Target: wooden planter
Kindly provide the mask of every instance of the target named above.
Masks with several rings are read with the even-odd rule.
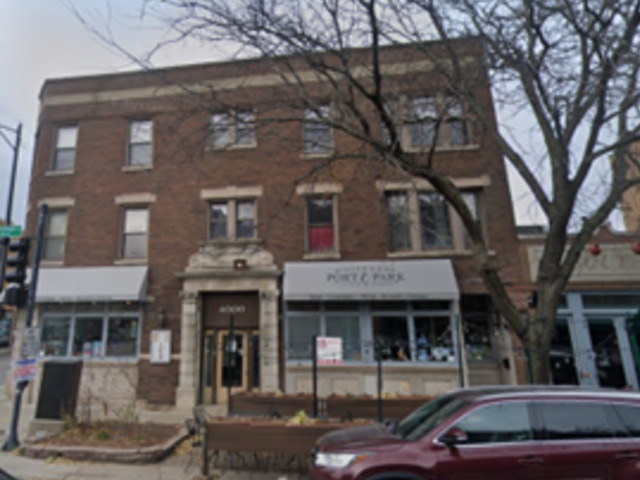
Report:
[[[246,395],[239,394],[232,395],[229,412],[230,415],[250,416],[261,416],[265,417],[272,416],[275,411],[281,416],[285,417],[294,415],[301,410],[304,410],[307,414],[311,414],[313,410],[313,402],[311,397],[303,396],[284,396],[280,397],[268,396]]]
[[[262,422],[250,422],[209,422],[207,433],[207,447],[208,451],[219,450],[242,452],[259,452],[290,455],[308,455],[319,437],[328,432],[349,426],[338,423],[326,423],[311,425],[289,426],[283,424]]]
[[[357,397],[330,397],[326,399],[326,407],[327,415],[332,418],[360,418],[377,419],[378,413],[378,400],[374,397]],[[397,398],[387,398],[382,400],[382,415],[385,420],[398,420],[404,417],[425,403],[432,399],[432,397],[401,397]]]

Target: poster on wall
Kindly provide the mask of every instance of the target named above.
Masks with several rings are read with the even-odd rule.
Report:
[[[318,337],[316,341],[317,351],[317,365],[338,365],[342,364],[343,353],[342,344],[342,338],[338,337]]]
[[[150,363],[155,364],[165,364],[170,362],[171,358],[171,330],[152,330],[151,335]]]

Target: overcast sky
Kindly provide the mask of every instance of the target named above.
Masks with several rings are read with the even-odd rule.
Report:
[[[69,0],[3,0],[0,18],[0,126],[14,128],[20,123],[24,124],[12,218],[14,223],[24,225],[30,172],[37,121],[39,91],[45,79],[103,73],[111,73],[137,68],[132,62],[94,37],[66,6]],[[74,0],[84,13],[98,23],[106,16],[105,6],[109,4],[116,20],[112,25],[115,34],[120,41],[135,53],[144,53],[159,37],[161,31],[149,24],[148,19],[142,24],[138,10],[140,2],[133,0]],[[214,59],[210,51],[192,45],[188,48],[176,47],[155,58],[155,64],[159,66],[210,60]],[[512,195],[516,204],[517,220],[519,224],[540,223],[542,218],[531,209],[531,196],[524,194],[522,183],[511,176]],[[0,137],[0,218],[5,218],[12,151],[4,139]],[[2,132],[13,142],[14,133],[2,127]]]

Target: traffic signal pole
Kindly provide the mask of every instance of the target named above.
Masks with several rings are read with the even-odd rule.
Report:
[[[15,131],[16,135],[15,145],[12,145],[13,151],[13,157],[11,170],[10,181],[5,220],[7,226],[11,225],[11,221],[13,200],[18,159],[22,133],[22,124],[19,124]],[[6,266],[6,261],[8,242],[8,238],[0,238],[0,294],[3,290]]]
[[[48,211],[48,204],[43,204],[40,209],[39,216],[35,250],[32,263],[32,270],[28,294],[26,324],[25,329],[31,327],[33,319],[41,253],[43,235]],[[21,407],[21,403],[22,395],[28,384],[28,380],[22,380],[17,383],[14,398],[11,423],[8,435],[2,447],[2,451],[10,451],[15,449],[20,445],[18,437],[18,425]]]

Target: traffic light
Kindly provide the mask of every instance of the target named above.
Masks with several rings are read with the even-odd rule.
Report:
[[[8,244],[8,251],[14,254],[7,257],[6,266],[14,269],[12,271],[8,270],[5,274],[5,281],[8,283],[15,283],[21,285],[26,281],[28,258],[30,246],[30,239],[25,237],[24,237],[12,242]]]

